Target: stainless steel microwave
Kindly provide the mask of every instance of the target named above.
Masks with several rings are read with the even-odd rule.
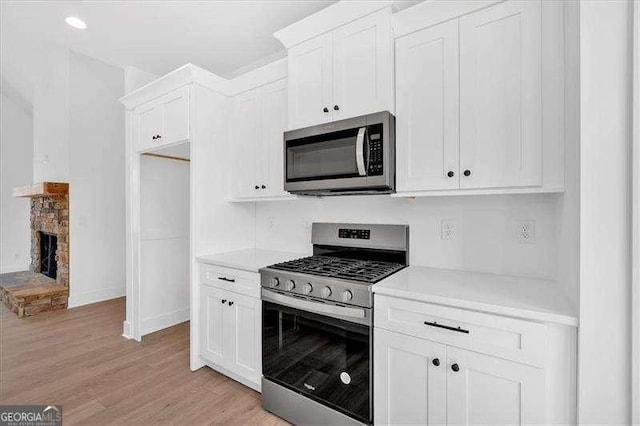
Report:
[[[377,113],[290,131],[284,132],[284,172],[285,178],[284,189],[291,193],[305,195],[377,194],[394,192],[395,186],[395,117],[390,113],[385,111]]]

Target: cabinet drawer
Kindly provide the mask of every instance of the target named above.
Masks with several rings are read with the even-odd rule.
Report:
[[[380,295],[376,295],[374,301],[374,322],[376,327],[406,334],[494,356],[540,367],[544,366],[547,342],[547,330],[544,324],[442,306]]]
[[[211,286],[255,297],[260,297],[260,283],[259,274],[207,264],[202,264],[201,269],[201,283],[205,285]]]

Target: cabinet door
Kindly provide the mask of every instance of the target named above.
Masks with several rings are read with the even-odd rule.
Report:
[[[333,102],[330,106],[334,120],[342,119],[385,110],[393,110],[392,106],[393,94],[393,56],[389,14],[391,9],[385,9],[369,16],[345,25],[332,32],[333,83],[332,88]]]
[[[259,101],[256,91],[252,91],[235,97],[234,103],[232,121],[232,150],[233,154],[232,185],[234,197],[240,198],[255,197],[258,193],[257,185],[259,189],[256,172],[256,148],[258,144]]]
[[[537,186],[542,184],[541,93],[541,8],[539,0],[525,1],[508,1],[460,18],[460,166],[462,174],[460,184],[461,188],[485,188]]]
[[[240,375],[258,384],[262,373],[261,364],[261,299],[236,294],[231,294],[230,299],[233,303],[230,312],[233,317],[234,331],[233,339],[234,349],[232,352],[233,358],[228,368]]]
[[[374,419],[376,424],[426,424],[436,425],[446,423],[446,347],[443,345],[393,332],[374,328]]]
[[[231,344],[233,322],[232,321],[233,317],[228,314],[228,309],[229,293],[224,291],[207,286],[201,286],[202,303],[201,310],[201,355],[206,359],[218,365],[224,366],[231,357],[231,351],[233,348]]]
[[[137,123],[137,142],[138,150],[145,150],[158,145],[159,141],[157,137],[162,131],[162,107],[157,103],[152,101],[152,102],[141,106],[136,109]]]
[[[181,141],[188,140],[190,135],[189,128],[190,128],[189,115],[189,87],[185,86],[170,93],[163,97],[161,102],[163,111],[163,130],[160,142],[163,144],[167,144]]]
[[[331,33],[327,33],[295,46],[288,50],[288,68],[289,106],[288,110],[289,120],[288,124],[290,129],[305,127],[329,121],[331,117],[330,101],[331,91]]]
[[[458,21],[455,20],[402,37],[396,41],[396,87],[397,115],[396,119],[397,185],[398,191],[411,191],[455,189],[459,187],[459,154],[458,39]]]
[[[490,356],[451,347],[447,347],[447,423],[456,425],[499,424],[503,425],[542,424],[546,423],[544,370]],[[454,363],[459,370],[453,371]]]
[[[287,195],[284,190],[284,176],[283,163],[284,149],[283,134],[286,129],[287,115],[287,80],[280,80],[262,88],[260,94],[261,123],[260,128],[260,141],[257,150],[257,161],[256,168],[259,174],[260,192],[261,196],[277,197]],[[262,189],[262,185],[267,187]]]

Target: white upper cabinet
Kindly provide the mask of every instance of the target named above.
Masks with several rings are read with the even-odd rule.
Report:
[[[538,0],[520,1],[510,0],[477,10],[480,6],[471,2],[452,3],[448,9],[437,8],[439,4],[427,2],[406,10],[394,17],[394,27],[399,36],[395,43],[396,77],[396,131],[397,191],[399,196],[416,195],[478,193],[559,192],[563,191],[563,120],[542,120],[543,94],[547,110],[562,114],[563,98],[556,93],[562,93],[564,76],[562,65],[563,24],[552,20],[545,24],[545,46],[542,37],[542,9],[548,7],[547,17],[560,13],[555,3],[543,4]],[[555,90],[543,92],[543,81]]]
[[[329,107],[332,111],[332,120],[338,120],[391,109],[393,94],[393,76],[392,41],[390,25],[390,16],[388,11],[383,10],[338,28],[331,33],[332,41],[332,102]]]
[[[237,201],[250,201],[258,199],[266,199],[291,198],[290,194],[284,191],[283,140],[287,117],[287,84],[285,78],[235,96],[231,122],[231,134],[233,161],[232,198]]]
[[[331,101],[331,34],[327,33],[314,38],[306,42],[291,48],[288,52],[289,98],[289,118],[290,128],[297,128],[325,122],[331,119],[330,105]]]
[[[290,194],[284,191],[284,149],[283,134],[286,129],[287,117],[287,83],[285,79],[264,86],[259,92],[261,115],[261,138],[257,150],[259,162],[256,166],[261,184],[267,186],[263,190],[264,196],[273,197],[290,196]]]
[[[275,34],[288,48],[289,130],[386,110],[394,111],[392,33],[390,24],[391,10],[389,2],[343,2],[335,4]]]
[[[188,140],[190,136],[189,107],[189,86],[184,86],[137,107],[134,111],[134,116],[137,123],[135,127],[136,131],[137,145],[139,152],[170,144]]]
[[[547,415],[544,408],[546,392],[544,370],[458,348],[447,347],[447,424],[464,425],[517,425],[546,424]]]
[[[541,61],[541,5],[539,1],[509,1],[460,18],[460,167],[463,173],[460,181],[462,188],[483,188],[537,186],[542,184]]]
[[[231,137],[233,158],[232,179],[232,189],[234,196],[239,198],[255,196],[257,189],[257,175],[256,171],[257,157],[256,150],[258,143],[259,103],[257,91],[253,91],[237,96],[234,100],[232,111],[231,127],[230,131]]]
[[[398,39],[396,43],[397,111],[396,121],[397,157],[397,191],[413,191],[439,189],[457,189],[459,185],[459,137],[458,90],[458,21],[454,20],[412,34]]]

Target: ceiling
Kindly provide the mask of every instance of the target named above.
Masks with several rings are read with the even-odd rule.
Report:
[[[335,2],[335,0],[281,1],[176,1],[3,1],[0,7],[2,26],[6,24],[31,37],[43,39],[117,66],[134,66],[157,75],[162,75],[188,62],[193,63],[224,77],[230,77],[284,56],[283,46],[271,35],[276,31]],[[78,16],[88,24],[87,30],[75,30],[65,23],[66,16]]]

